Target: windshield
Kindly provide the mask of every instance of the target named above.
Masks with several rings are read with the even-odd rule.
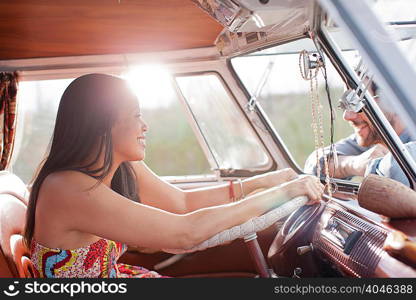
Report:
[[[374,10],[374,11],[385,25],[388,30],[395,39],[396,42],[403,54],[415,71],[416,71],[416,1],[410,0],[401,0],[391,1],[385,0],[371,1],[367,0]]]
[[[322,30],[329,40],[329,44],[335,51],[339,72],[333,66],[330,59],[317,50],[311,39],[302,39],[231,59],[232,65],[251,96],[249,103],[256,102],[270,121],[295,163],[306,173],[336,178],[345,180],[360,181],[369,174],[376,174],[394,179],[409,186],[408,178],[401,169],[402,165],[395,160],[394,144],[399,148],[401,143],[406,145],[405,151],[416,154],[416,145],[411,144],[413,140],[403,121],[387,98],[382,85],[373,78],[373,73],[348,37],[346,31],[326,15]],[[393,36],[404,57],[415,68],[415,12],[405,5],[416,6],[408,1],[399,1],[392,5],[390,1],[368,1]],[[350,68],[358,79],[358,88],[345,85],[347,81],[345,75],[341,79],[342,64]],[[379,121],[383,123],[392,137],[390,143],[386,144],[385,132],[381,133],[370,112],[375,111]],[[304,71],[307,64],[310,71]]]
[[[312,96],[318,95],[321,106],[324,144],[329,145],[331,138],[330,106],[326,86],[331,100],[332,110],[334,114],[333,139],[339,140],[352,134],[352,129],[342,118],[342,111],[336,109],[337,100],[344,93],[345,85],[328,58],[324,57],[325,61],[327,80],[325,81],[323,74],[324,69],[320,70],[316,77],[318,84],[317,88],[313,86],[311,91],[310,82],[302,79],[299,67],[300,54],[302,50],[308,51],[311,57],[317,52],[315,46],[311,39],[302,39],[232,59],[232,65],[249,93],[257,102],[283,142],[296,165],[307,173],[312,172],[314,164],[313,159],[309,159],[317,146],[313,128],[313,116],[312,111],[314,107]]]
[[[342,105],[344,112],[344,119],[349,122],[354,131],[355,144],[363,148],[356,152],[350,151],[346,154],[353,154],[349,170],[362,175],[376,174],[394,179],[409,186],[409,181],[403,170],[403,164],[395,158],[394,147],[405,156],[409,157],[408,161],[412,162],[412,157],[416,156],[416,148],[412,134],[408,129],[395,103],[387,97],[386,88],[374,76],[374,71],[369,66],[368,62],[364,60],[352,41],[346,30],[327,16],[321,30],[340,56],[341,62],[359,78],[358,87],[349,93],[344,94]],[[394,1],[377,1],[367,0],[366,2],[384,26],[390,36],[378,36],[385,43],[396,43],[404,59],[412,69],[416,72],[416,2],[408,0]],[[391,136],[392,142],[386,144],[386,139],[382,137],[383,133],[378,130],[371,115],[375,111],[382,123],[386,125],[384,130]],[[362,99],[365,93],[367,99]],[[354,165],[359,167],[359,173]],[[372,33],[377,35],[378,31]]]
[[[393,41],[395,41],[402,53],[416,72],[416,1],[410,0],[399,0],[395,1],[387,0],[367,0],[367,2],[373,11],[379,18],[391,36]],[[360,59],[360,56],[354,45],[347,35],[344,29],[336,24],[332,19],[328,18],[323,26],[326,32],[339,48],[347,62],[353,69],[356,68]],[[346,54],[352,51],[355,52],[353,56]]]

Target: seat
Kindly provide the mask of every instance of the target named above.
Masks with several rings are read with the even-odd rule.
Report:
[[[8,262],[7,262],[5,257],[1,249],[0,250],[0,278],[9,278],[14,277],[10,269]]]
[[[24,228],[27,208],[25,203],[18,198],[10,194],[0,194],[0,265],[0,276],[9,277],[22,277],[31,276],[31,270],[30,261],[28,257],[29,251],[24,245],[22,236]]]
[[[24,229],[29,192],[24,182],[17,176],[7,171],[0,171],[0,277],[33,277],[33,268],[29,256],[29,250],[24,246],[22,233]]]
[[[0,278],[18,277],[18,273],[17,269],[13,261],[13,257],[11,251],[9,238],[11,233],[18,232],[22,232],[24,224],[24,218],[28,196],[29,194],[25,184],[15,175],[7,171],[0,171]],[[18,211],[9,216],[8,215],[7,210],[11,207],[15,207]],[[14,220],[18,220],[18,224],[16,224]],[[17,215],[18,219],[13,219]]]
[[[23,202],[27,205],[29,197],[29,192],[27,188],[25,183],[17,176],[14,174],[7,171],[0,171],[0,194],[9,194],[14,196]]]
[[[23,236],[19,234],[13,234],[10,238],[10,243],[12,258],[17,270],[19,277],[26,278],[34,278],[34,274],[35,274],[33,265],[30,259],[30,254],[28,248],[25,246]]]

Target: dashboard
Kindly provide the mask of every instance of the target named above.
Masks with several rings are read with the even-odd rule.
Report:
[[[313,238],[313,244],[321,258],[325,258],[330,262],[337,265],[340,270],[356,277],[371,277],[380,261],[383,250],[383,245],[387,237],[388,231],[376,225],[362,219],[350,212],[343,210],[335,203],[328,203],[318,222]]]
[[[295,268],[301,273],[301,277],[339,277],[343,276],[350,277],[416,277],[416,270],[402,261],[388,254],[383,247],[388,236],[395,229],[383,223],[383,218],[364,209],[350,204],[355,202],[333,199],[326,202],[322,200],[318,205],[302,207],[290,215],[272,243],[268,253],[268,260],[273,269],[278,276],[293,276]],[[410,220],[411,226],[408,219],[406,226],[415,228],[416,220]]]

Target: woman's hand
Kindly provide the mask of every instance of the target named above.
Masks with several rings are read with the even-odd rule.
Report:
[[[263,183],[263,187],[268,188],[269,188],[280,185],[283,183],[290,181],[298,177],[298,175],[293,169],[289,168],[279,170],[270,172],[263,175],[261,176],[265,176],[262,179]]]
[[[324,192],[324,186],[317,177],[309,175],[302,175],[296,178],[281,185],[282,190],[289,198],[293,198],[299,196],[306,195],[309,199],[308,204],[314,204],[320,201]]]

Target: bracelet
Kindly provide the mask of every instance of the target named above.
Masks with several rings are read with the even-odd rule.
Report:
[[[245,196],[243,188],[242,180],[239,178],[238,181],[240,185],[241,192],[241,196],[240,199],[246,198],[245,197]]]
[[[229,182],[229,198],[231,202],[235,202],[236,196],[235,198],[234,186],[234,182],[235,181],[231,180]]]

